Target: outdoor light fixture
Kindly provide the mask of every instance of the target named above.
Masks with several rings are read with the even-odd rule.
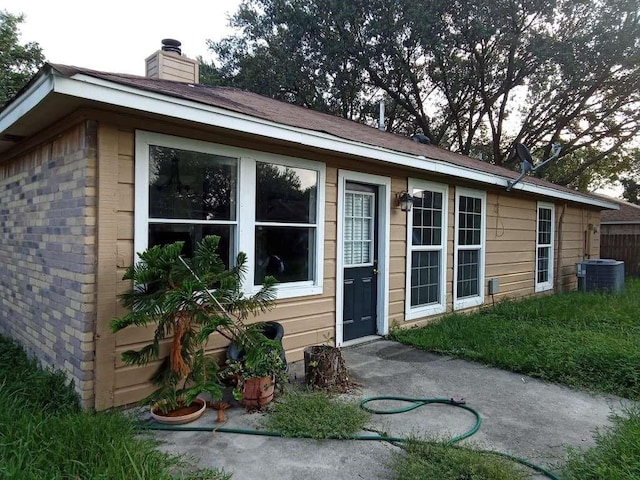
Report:
[[[398,194],[397,197],[398,204],[403,212],[410,212],[412,208],[413,198],[407,191],[403,191]]]

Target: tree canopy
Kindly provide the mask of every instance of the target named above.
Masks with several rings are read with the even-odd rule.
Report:
[[[438,145],[502,166],[513,167],[517,162],[512,153],[514,142],[526,143],[538,158],[549,156],[551,142],[559,141],[563,146],[560,161],[552,168],[544,168],[544,176],[558,183],[583,188],[603,179],[600,171],[615,177],[628,167],[632,141],[640,131],[640,14],[636,0],[438,0],[427,1],[385,0],[244,0],[229,22],[238,33],[208,45],[217,54],[217,62],[203,66],[213,83],[231,85],[372,125],[376,122],[377,102],[387,100],[386,130],[403,134],[423,133]]]
[[[21,45],[19,39],[19,31],[18,27],[24,20],[24,15],[16,15],[0,10],[0,108],[20,90],[44,62],[44,57],[40,46],[36,43],[32,42]]]

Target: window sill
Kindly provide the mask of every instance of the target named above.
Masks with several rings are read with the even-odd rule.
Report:
[[[303,285],[276,285],[276,300],[283,299],[310,296],[323,294],[323,285],[312,285],[307,284]],[[254,294],[259,291],[259,287],[254,287],[252,291],[248,292],[250,294]]]
[[[455,300],[453,304],[453,310],[460,310],[474,307],[482,305],[484,302],[484,298],[479,296],[475,297],[471,297],[460,300]]]
[[[440,304],[437,304],[413,309],[409,309],[405,315],[404,321],[410,321],[422,318],[436,315],[440,314],[445,313],[446,309],[444,305]]]
[[[534,289],[535,293],[545,292],[546,291],[553,290],[553,285],[551,282],[548,282],[544,283],[536,284]]]

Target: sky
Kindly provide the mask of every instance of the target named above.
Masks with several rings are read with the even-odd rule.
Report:
[[[42,48],[46,59],[51,62],[113,72],[144,75],[144,60],[160,48],[162,38],[173,38],[181,41],[183,54],[191,58],[201,56],[207,60],[213,59],[206,46],[206,39],[218,40],[234,31],[227,26],[227,16],[237,10],[240,0],[207,0],[203,1],[181,0],[170,2],[163,0],[108,0],[104,1],[52,0],[1,0],[0,8],[14,14],[25,13],[25,21],[19,26],[21,33],[21,42],[37,42]]]

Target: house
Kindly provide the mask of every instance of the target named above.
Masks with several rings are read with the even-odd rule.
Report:
[[[619,210],[608,210],[602,211],[600,228],[601,254],[602,258],[609,258],[624,261],[626,275],[640,277],[640,206],[621,200],[613,199],[611,200],[619,206]]]
[[[110,333],[109,321],[123,312],[116,296],[131,287],[121,279],[136,254],[151,245],[183,239],[190,245],[205,234],[221,235],[225,259],[242,250],[250,256],[246,291],[253,291],[267,272],[279,278],[277,308],[260,318],[281,321],[285,329],[284,345],[290,362],[303,358],[303,348],[332,338],[339,347],[384,335],[393,326],[410,326],[430,321],[446,311],[471,309],[500,298],[575,289],[575,263],[599,254],[599,237],[591,227],[599,225],[601,209],[617,208],[612,202],[528,177],[507,191],[507,184],[519,175],[515,172],[367,126],[231,88],[198,85],[197,63],[173,51],[160,50],[147,59],[147,78],[48,64],[0,112],[0,332],[16,339],[45,363],[69,373],[88,408],[104,409],[138,401],[151,391],[147,380],[154,367],[124,366],[120,353],[150,338],[150,328]],[[223,339],[211,338],[211,352],[223,351]],[[401,197],[413,208],[407,213],[398,206]]]

